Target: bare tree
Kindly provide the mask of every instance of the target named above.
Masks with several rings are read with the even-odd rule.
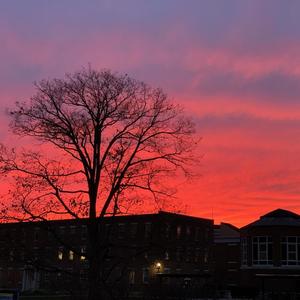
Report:
[[[181,108],[171,103],[162,89],[155,89],[126,75],[122,75],[105,70],[99,72],[89,68],[67,76],[63,79],[43,80],[36,84],[36,93],[28,102],[16,103],[16,107],[10,113],[12,119],[11,126],[14,134],[42,142],[28,150],[18,151],[1,146],[0,157],[0,170],[4,175],[11,174],[15,181],[15,188],[11,193],[11,201],[2,208],[2,216],[29,221],[53,219],[59,217],[88,218],[89,264],[89,299],[96,299],[101,275],[98,270],[101,263],[101,240],[98,224],[106,215],[120,213],[136,202],[140,201],[149,193],[158,204],[169,196],[170,191],[162,185],[163,177],[179,173],[190,175],[190,167],[194,158],[192,154],[196,143],[194,125],[183,113]]]

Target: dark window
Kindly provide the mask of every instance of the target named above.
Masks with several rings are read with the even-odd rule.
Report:
[[[65,233],[65,226],[60,226],[59,228],[59,232],[62,237]]]
[[[196,248],[195,250],[195,254],[194,258],[195,262],[200,262],[200,258],[201,254],[200,248]]]
[[[87,226],[86,225],[82,225],[81,228],[81,238],[82,240],[86,240],[87,236]]]
[[[181,225],[177,225],[176,230],[176,235],[177,239],[180,239],[182,234],[182,229]]]
[[[129,277],[128,280],[129,278],[129,284],[134,284],[135,282],[135,270],[129,270],[129,275],[128,273]]]
[[[118,238],[121,239],[125,238],[125,224],[123,223],[119,223],[118,226]]]
[[[300,265],[300,237],[292,236],[286,236],[281,238],[281,261],[282,265]]]
[[[70,226],[70,234],[74,235],[75,233],[76,235],[76,226]]]
[[[40,232],[39,228],[34,228],[34,235],[33,239],[34,237],[34,241],[38,241],[39,239],[39,230]]]
[[[195,230],[195,241],[199,241],[201,237],[201,228],[200,227],[196,227]]]
[[[186,226],[186,235],[187,239],[189,239],[191,234],[191,230],[190,226]]]
[[[170,239],[171,235],[171,227],[169,223],[166,223],[165,226],[165,237],[168,241]]]
[[[137,233],[138,225],[137,223],[131,223],[130,226],[130,236],[131,238],[135,238]]]
[[[252,243],[253,242],[252,248],[253,252],[253,257],[252,255],[254,265],[269,265],[273,264],[273,251],[272,247],[273,247],[272,241],[272,237],[268,236],[255,236],[257,237],[253,237]]]
[[[182,248],[181,247],[177,247],[176,249],[176,253],[175,256],[176,254],[176,259],[177,261],[181,261],[182,259]]]
[[[142,273],[142,281],[144,284],[148,284],[149,282],[149,268],[143,268]]]
[[[149,239],[151,237],[152,225],[151,223],[145,223],[145,230],[144,228],[145,232],[144,230],[145,235],[145,239]]]

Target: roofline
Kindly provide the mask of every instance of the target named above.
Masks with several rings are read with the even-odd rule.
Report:
[[[179,217],[192,219],[196,220],[200,220],[213,222],[213,219],[211,219],[200,217],[193,216],[185,214],[176,213],[165,211],[159,211],[158,214],[174,216],[178,216]]]
[[[176,213],[164,211],[160,211],[156,213],[135,214],[131,214],[110,216],[105,216],[104,219],[109,220],[113,219],[114,218],[121,219],[125,219],[135,217],[140,217],[144,218],[151,217],[158,217],[162,215],[169,216],[174,216],[191,220],[194,220],[206,222],[212,222],[213,224],[213,220],[211,219],[204,218],[192,216]],[[3,225],[24,224],[37,224],[56,223],[60,223],[71,222],[73,223],[82,222],[84,223],[89,221],[91,219],[87,218],[80,218],[76,219],[75,218],[71,219],[53,219],[49,220],[27,221],[13,222],[1,223],[0,221],[0,226]],[[96,221],[100,220],[101,219],[97,218]]]
[[[252,226],[255,227],[261,227],[261,225],[256,225],[254,224],[262,219],[267,218],[275,218],[277,217],[273,217],[269,215],[272,214],[272,213],[280,211],[288,213],[291,215],[291,218],[299,219],[300,217],[300,215],[291,211],[285,209],[279,208],[278,208],[261,215],[259,218],[252,222],[240,228],[240,230],[242,230],[247,229],[247,228]],[[264,225],[264,227],[269,226],[273,227],[274,226],[280,226],[278,225]]]
[[[230,223],[225,222],[221,222],[220,225],[223,224],[224,224],[237,231],[240,231],[240,228],[239,228],[234,225]]]

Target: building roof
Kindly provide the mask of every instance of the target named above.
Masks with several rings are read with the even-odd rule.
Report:
[[[111,216],[107,216],[103,218],[104,222],[123,222],[129,221],[127,222],[149,221],[161,219],[172,220],[193,221],[198,223],[213,224],[213,220],[205,218],[197,217],[176,213],[163,211],[162,211],[155,213],[143,214],[121,215]],[[75,225],[79,224],[84,225],[88,223],[89,219],[85,218],[81,218],[77,219],[55,219],[44,221],[20,222],[16,222],[0,223],[0,227],[5,226],[5,227],[10,226],[33,226],[43,224],[55,224],[64,226],[66,224],[71,225]]]
[[[290,211],[282,209],[276,209],[262,216],[257,220],[241,228],[242,229],[250,227],[275,226],[285,226],[300,227],[300,215]]]
[[[240,241],[240,233],[238,228],[231,224],[222,222],[218,225],[214,225],[214,242],[217,243],[235,243]]]
[[[293,212],[287,210],[281,209],[276,209],[262,216],[261,218],[292,218],[299,219],[300,217],[300,215],[297,214]]]

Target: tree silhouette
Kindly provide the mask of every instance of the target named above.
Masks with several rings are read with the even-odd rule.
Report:
[[[162,184],[162,178],[181,172],[185,175],[190,175],[190,166],[194,160],[193,153],[196,143],[194,125],[183,113],[181,108],[171,103],[165,93],[160,89],[151,88],[144,83],[108,70],[98,71],[88,68],[67,76],[63,79],[43,80],[36,84],[36,92],[29,101],[16,103],[16,107],[10,113],[13,133],[21,137],[28,137],[41,144],[34,143],[30,150],[9,149],[1,144],[0,151],[0,169],[3,175],[11,175],[15,183],[15,188],[11,190],[11,201],[2,207],[2,217],[25,221],[46,220],[56,218],[89,218],[88,227],[89,299],[99,299],[98,288],[101,281],[99,269],[101,262],[101,237],[99,233],[99,223],[108,214],[122,213],[134,204],[142,201],[148,193],[160,205],[172,192]]]

